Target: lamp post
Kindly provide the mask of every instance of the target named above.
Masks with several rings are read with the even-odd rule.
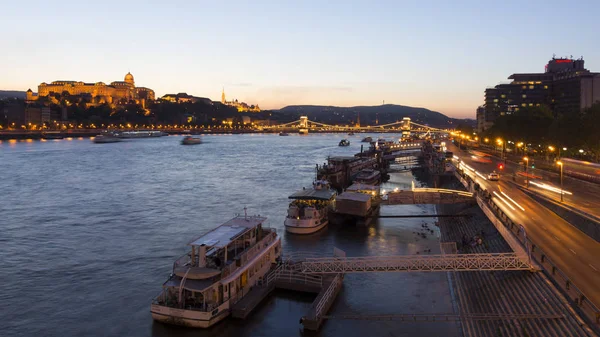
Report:
[[[504,143],[502,139],[499,138],[496,140],[497,144],[501,146],[501,157],[503,160],[504,156]]]
[[[526,188],[530,187],[529,186],[529,178],[527,173],[528,167],[528,162],[529,158],[528,157],[524,157],[523,159],[525,162],[525,168],[526,184]]]
[[[558,160],[557,165],[561,166],[560,167],[560,182],[561,186],[560,195],[560,201],[563,202],[563,168],[563,164],[560,160],[559,162]]]

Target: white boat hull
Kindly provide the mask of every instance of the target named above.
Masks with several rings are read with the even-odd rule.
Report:
[[[212,316],[212,313],[181,309],[172,308],[155,304],[151,305],[151,312],[152,318],[156,321],[167,324],[183,326],[195,328],[207,328],[219,322],[230,315],[229,304],[228,302],[223,304],[218,309],[215,309],[216,314]]]
[[[290,233],[297,234],[311,234],[316,232],[324,228],[328,224],[328,220],[323,220],[321,223],[317,224],[315,220],[305,220],[299,219],[301,220],[287,218],[284,223],[286,231]]]

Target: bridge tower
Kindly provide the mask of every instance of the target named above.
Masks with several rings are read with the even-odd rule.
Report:
[[[411,123],[411,119],[408,117],[404,117],[402,121],[401,127],[402,133],[402,138],[410,138]]]
[[[300,123],[299,127],[302,128],[308,128],[308,117],[306,116],[301,116],[300,119]]]

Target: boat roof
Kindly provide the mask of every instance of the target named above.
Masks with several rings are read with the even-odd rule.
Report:
[[[364,184],[360,183],[354,183],[345,190],[350,191],[357,191],[362,190],[373,191],[377,191],[379,190],[379,186],[373,185]]]
[[[338,201],[343,200],[351,200],[355,201],[366,202],[370,200],[371,196],[367,194],[363,193],[353,192],[345,192],[339,195],[338,195],[337,199]]]
[[[335,191],[331,189],[317,189],[310,188],[308,189],[301,190],[289,196],[289,199],[314,200],[328,200],[335,195]]]
[[[192,291],[200,292],[205,290],[213,285],[216,281],[209,279],[200,280],[192,279],[186,279],[183,285],[183,288]],[[165,287],[179,287],[181,283],[182,278],[178,276],[173,276],[162,285]]]
[[[199,246],[203,244],[209,247],[220,248],[226,247],[230,243],[238,237],[256,227],[267,219],[266,217],[254,216],[238,216],[219,226],[205,234],[191,241],[188,245],[193,246]]]

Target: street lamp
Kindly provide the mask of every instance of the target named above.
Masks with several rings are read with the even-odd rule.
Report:
[[[528,157],[524,157],[523,159],[525,162],[525,168],[526,184],[526,188],[530,187],[529,186],[529,178],[527,172],[528,166],[528,162],[529,158]]]
[[[501,146],[501,158],[505,159],[504,151],[505,145],[503,144],[505,144],[503,140],[499,138],[495,141],[497,141],[497,144]]]
[[[560,192],[561,202],[563,202],[563,193],[563,164],[560,160],[559,162],[558,160],[557,165],[561,166],[560,167],[560,180],[561,188]]]

